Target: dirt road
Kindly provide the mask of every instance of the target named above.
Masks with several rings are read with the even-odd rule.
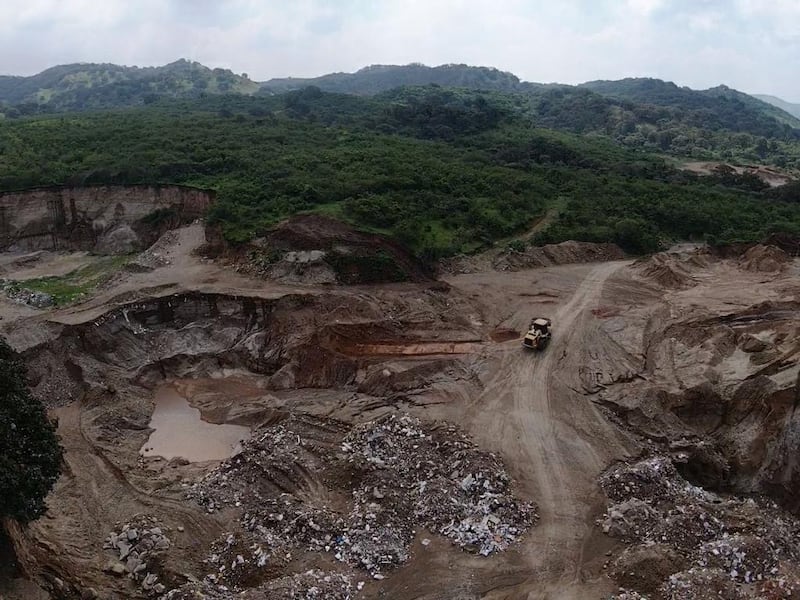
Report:
[[[597,537],[593,521],[602,504],[595,479],[612,457],[624,455],[618,432],[611,427],[588,399],[576,393],[566,385],[564,376],[580,367],[582,340],[605,282],[626,262],[614,262],[596,265],[586,276],[569,300],[560,306],[553,318],[554,336],[550,347],[542,354],[531,354],[520,349],[517,340],[495,346],[491,351],[500,354],[500,364],[481,395],[472,405],[475,431],[481,431],[484,437],[499,441],[501,453],[510,464],[516,465],[518,479],[539,505],[541,521],[525,540],[525,553],[531,575],[525,583],[512,589],[497,590],[487,598],[562,599],[596,597],[610,590],[610,582],[585,575],[584,547]]]

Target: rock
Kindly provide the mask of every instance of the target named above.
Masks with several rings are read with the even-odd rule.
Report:
[[[742,341],[741,348],[744,352],[751,353],[761,352],[767,349],[768,345],[767,343],[754,336],[749,334],[742,335]]]
[[[142,582],[142,588],[147,591],[151,590],[157,582],[158,577],[152,573],[148,573]]]
[[[125,565],[117,561],[110,561],[103,570],[106,572],[108,572],[116,576],[121,576],[125,575],[127,571]]]
[[[95,589],[90,587],[91,588],[85,588],[81,593],[81,600],[93,600],[99,598],[99,594]]]
[[[121,541],[117,541],[116,546],[119,551],[120,557],[119,555],[120,560],[124,560],[127,558],[131,551],[132,546],[125,542]]]
[[[170,547],[170,543],[168,539],[164,537],[160,537],[155,543],[155,549],[158,550],[165,550],[169,548]]]
[[[136,529],[129,529],[127,532],[127,538],[132,541],[137,539],[138,537],[138,533]]]
[[[186,529],[182,526],[178,526],[177,529],[178,532],[184,532],[185,530]]]
[[[129,557],[126,563],[126,568],[128,572],[132,573],[136,572],[136,570],[142,563],[138,558],[134,557]]]

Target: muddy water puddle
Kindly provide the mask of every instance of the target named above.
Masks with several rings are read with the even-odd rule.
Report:
[[[155,395],[155,408],[149,426],[155,430],[140,451],[143,456],[158,456],[168,459],[180,457],[192,462],[227,459],[239,449],[241,441],[249,436],[250,428],[238,425],[209,423],[203,420],[200,411],[192,406],[172,383],[157,388]]]

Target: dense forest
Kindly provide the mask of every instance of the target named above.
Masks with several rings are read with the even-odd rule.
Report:
[[[796,149],[800,136],[800,119],[776,106],[724,86],[698,91],[655,79],[645,78],[590,82],[577,86],[523,82],[513,74],[491,68],[456,65],[433,67],[417,64],[401,66],[373,65],[352,73],[335,73],[312,79],[274,79],[261,84],[225,69],[210,69],[196,62],[181,60],[162,67],[139,68],[105,64],[77,64],[54,67],[32,77],[0,77],[0,114],[12,118],[69,111],[80,111],[150,105],[166,98],[201,100],[209,96],[234,94],[274,96],[311,89],[388,100],[402,89],[400,103],[413,100],[407,92],[417,86],[437,86],[450,89],[480,90],[500,103],[511,103],[534,125],[566,132],[607,136],[629,148],[702,160],[763,161],[781,167],[797,168],[800,157]]]
[[[158,99],[143,107],[90,112],[33,115],[0,121],[0,190],[55,184],[136,183],[162,182],[193,185],[218,190],[219,200],[209,216],[233,243],[248,240],[281,218],[303,211],[331,214],[369,229],[394,235],[428,258],[473,251],[495,243],[555,242],[563,240],[614,241],[633,252],[647,252],[675,239],[754,240],[779,230],[800,234],[800,200],[795,193],[775,194],[757,179],[723,174],[703,178],[675,169],[663,157],[584,127],[581,135],[542,126],[543,113],[528,94],[425,87],[400,88],[367,97],[327,93],[314,86],[278,95],[212,95],[191,99]],[[798,143],[789,137],[769,139],[763,158],[783,157],[797,165]],[[758,138],[740,132],[753,145],[742,150],[759,156]],[[575,118],[575,113],[549,111],[551,119]],[[591,99],[589,89],[575,92]],[[593,113],[590,100],[582,114]],[[539,222],[535,236],[526,235]]]

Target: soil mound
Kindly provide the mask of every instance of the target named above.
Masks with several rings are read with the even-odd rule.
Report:
[[[683,259],[677,254],[662,252],[637,262],[635,268],[640,275],[666,288],[679,289],[691,286],[693,279]],[[698,255],[694,259],[695,263],[702,262],[703,258]]]
[[[562,243],[535,247],[528,247],[522,252],[507,250],[498,255],[493,262],[493,266],[496,270],[505,271],[512,271],[531,268],[577,263],[619,260],[625,258],[624,252],[614,244],[606,243],[602,244],[572,241],[567,241]]]
[[[346,285],[384,283],[407,281],[431,281],[432,272],[404,246],[386,237],[357,230],[346,224],[331,218],[318,215],[302,215],[293,217],[270,230],[247,248],[237,261],[237,270],[286,283],[303,283],[308,284],[337,283]]]
[[[782,250],[776,246],[759,244],[746,251],[739,260],[739,266],[743,269],[748,271],[774,273],[781,272],[789,261],[789,256]]]

